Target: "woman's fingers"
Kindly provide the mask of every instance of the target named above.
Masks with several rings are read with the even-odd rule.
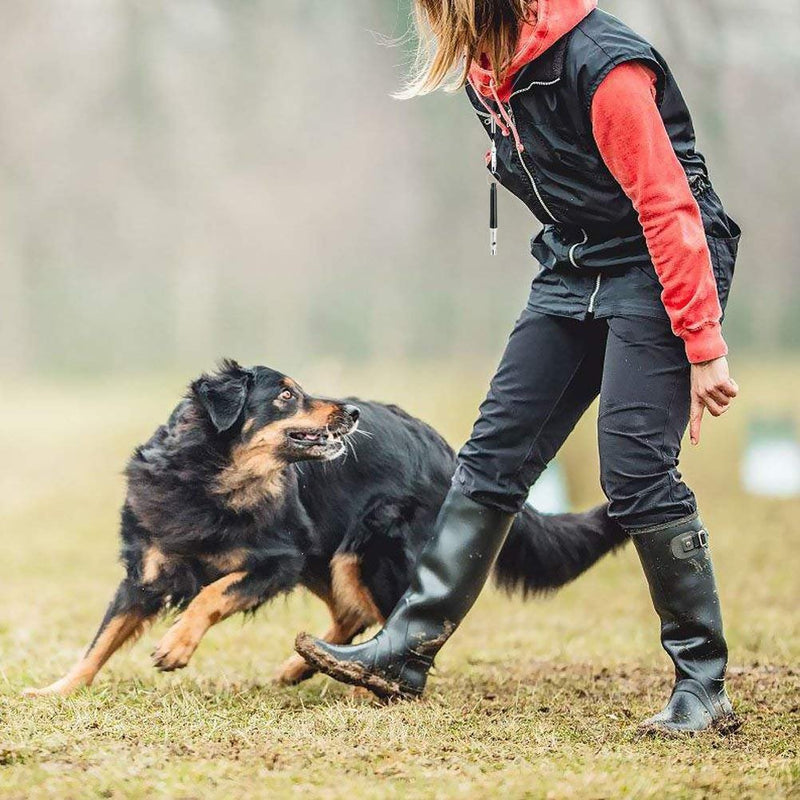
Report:
[[[711,395],[707,395],[700,399],[708,410],[714,417],[718,417],[725,413],[728,410],[730,401],[723,403],[725,404],[717,402]]]
[[[730,404],[733,396],[728,394],[721,388],[707,390],[706,397],[715,403],[719,406],[726,407]]]
[[[698,444],[700,439],[700,431],[703,415],[706,410],[714,417],[722,416],[730,407],[733,401],[739,394],[739,387],[729,374],[727,360],[725,356],[711,361],[692,365],[691,374],[691,395],[690,436],[693,444]]]
[[[693,445],[699,444],[703,414],[707,410],[715,417],[720,417],[727,411],[730,405],[730,398],[724,395],[724,402],[719,402],[707,392],[704,396],[697,395],[693,395],[691,404],[690,423],[690,439]]]
[[[735,381],[731,378],[730,378],[720,386],[720,391],[722,392],[730,398],[734,398],[738,396],[739,388]]]
[[[702,420],[703,414],[705,410],[705,406],[699,397],[693,394],[691,401],[690,426],[690,440],[693,445],[699,445]]]
[[[739,390],[738,385],[731,379],[727,379],[707,389],[704,394],[712,399],[718,404],[724,406],[729,405],[732,400],[738,396]]]

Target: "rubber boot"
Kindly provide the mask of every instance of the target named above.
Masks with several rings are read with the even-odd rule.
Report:
[[[667,525],[630,531],[647,578],[654,606],[661,620],[661,643],[675,665],[676,681],[670,700],[663,710],[643,723],[643,729],[670,732],[698,732],[715,725],[734,729],[738,724],[724,685],[728,651],[724,637],[720,606],[708,543],[708,535],[697,514],[689,518]]]
[[[413,573],[410,587],[392,612],[381,631],[369,641],[352,646],[336,646],[304,634],[298,635],[296,643],[297,652],[316,668],[342,682],[367,688],[383,699],[417,698],[423,691],[434,657],[471,608],[481,591],[510,530],[514,515],[478,504],[452,488],[438,515],[433,536],[421,553]]]

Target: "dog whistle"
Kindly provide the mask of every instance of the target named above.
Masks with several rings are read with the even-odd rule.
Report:
[[[497,184],[493,181],[490,185],[490,253],[493,257],[497,252],[498,217],[497,208]]]

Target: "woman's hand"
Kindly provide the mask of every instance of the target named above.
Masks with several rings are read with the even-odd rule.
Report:
[[[715,417],[719,417],[727,411],[733,399],[738,395],[739,387],[729,374],[727,357],[721,357],[711,361],[691,365],[691,395],[690,438],[693,445],[699,444],[702,418],[706,409]]]

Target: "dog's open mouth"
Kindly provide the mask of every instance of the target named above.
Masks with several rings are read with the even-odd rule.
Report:
[[[332,431],[329,427],[289,429],[286,433],[287,440],[296,457],[303,459],[316,459],[333,460],[344,454],[347,448],[346,442],[349,435],[355,431],[358,426],[357,421],[347,427],[338,425]]]
[[[310,430],[307,429],[303,430],[288,431],[288,436],[294,443],[302,445],[311,445],[328,444],[338,440],[340,437],[333,434],[326,430],[320,429]]]

